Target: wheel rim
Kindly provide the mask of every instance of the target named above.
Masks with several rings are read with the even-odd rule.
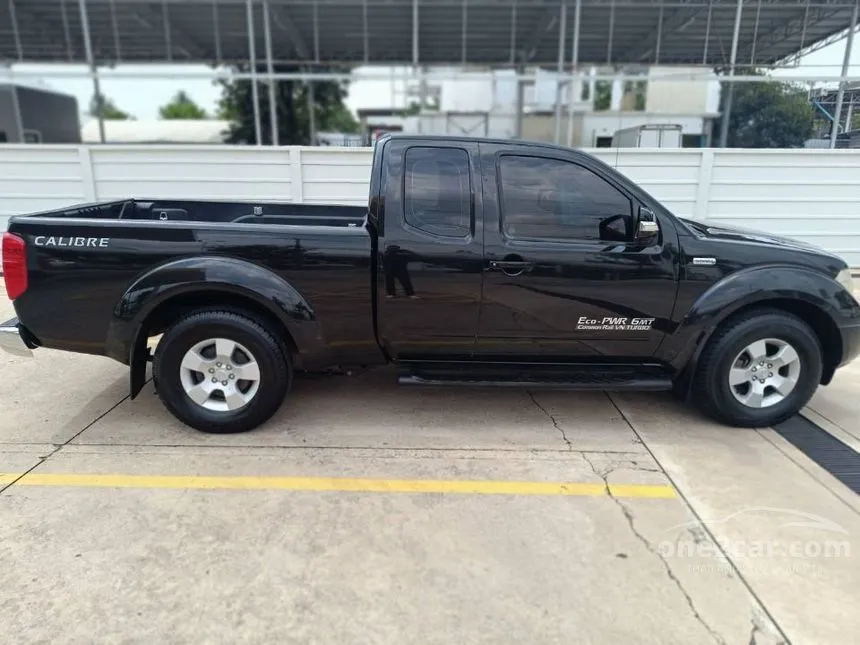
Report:
[[[729,371],[728,380],[733,396],[742,404],[751,408],[764,408],[780,403],[793,392],[798,382],[801,371],[801,360],[795,348],[789,343],[781,339],[767,338],[758,340],[748,345],[736,356]]]
[[[207,410],[215,412],[234,412],[248,405],[255,397],[259,389],[261,379],[259,366],[254,356],[246,347],[235,341],[223,338],[212,338],[197,343],[186,352],[180,364],[180,379],[186,395],[196,404]]]

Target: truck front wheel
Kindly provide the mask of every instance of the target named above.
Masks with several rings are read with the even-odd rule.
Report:
[[[167,330],[158,345],[153,364],[153,372],[158,394],[167,409],[185,424],[207,433],[234,433],[250,430],[269,419],[280,406],[290,386],[292,374],[290,359],[271,332],[250,318],[232,312],[216,311],[202,311],[184,317]]]
[[[818,338],[806,323],[794,315],[774,309],[762,309],[742,314],[725,322],[713,335],[702,354],[695,377],[693,399],[705,413],[721,422],[741,427],[763,427],[778,423],[797,413],[810,399],[820,382],[822,371],[822,350]]]

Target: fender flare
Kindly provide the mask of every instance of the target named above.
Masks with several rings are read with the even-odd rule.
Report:
[[[779,307],[788,302],[807,309],[813,308],[825,317],[835,329],[839,327],[839,321],[857,317],[860,313],[856,304],[843,297],[841,285],[826,274],[808,268],[793,266],[774,265],[754,267],[733,273],[715,283],[699,296],[680,322],[674,333],[660,349],[660,357],[672,366],[678,375],[675,394],[685,399],[688,394],[699,358],[704,348],[719,325],[739,311],[757,305]]]
[[[148,356],[144,326],[150,315],[166,302],[183,295],[211,294],[215,296],[222,293],[232,299],[241,298],[252,302],[276,318],[286,329],[301,354],[323,353],[328,348],[314,311],[307,299],[292,285],[271,270],[250,262],[227,257],[213,255],[173,260],[153,268],[141,275],[129,286],[116,303],[108,332],[106,348],[108,356],[131,366],[131,391],[133,399],[143,386],[145,369]]]

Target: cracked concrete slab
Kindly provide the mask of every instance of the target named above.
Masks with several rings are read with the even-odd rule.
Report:
[[[660,527],[689,521],[688,509],[678,500],[440,495],[52,488],[13,486],[0,496],[0,525],[5,526],[0,565],[8,574],[0,592],[0,627],[10,640],[90,642],[94,632],[107,641],[134,635],[140,641],[218,641],[226,632],[245,642],[423,642],[562,643],[574,635],[582,643],[626,642],[668,644],[748,642],[751,602],[740,584],[719,570],[687,580],[669,570],[659,552]],[[478,451],[410,451],[193,448],[141,447],[131,452],[117,447],[74,445],[53,455],[40,470],[48,472],[275,474],[480,479],[601,481],[581,453],[482,453]]]
[[[552,423],[567,446],[572,450],[585,451],[646,453],[644,447],[603,392],[571,392],[546,390],[528,392],[531,401]]]
[[[860,512],[801,467],[759,431],[731,428],[707,421],[691,409],[660,404],[653,395],[625,393],[611,395],[620,408],[720,546],[722,552],[713,553],[711,566],[718,566],[728,557],[730,567],[737,570],[792,643],[839,643],[860,642],[855,628],[860,582]],[[689,552],[702,553],[688,527],[679,526],[667,532],[676,542],[666,548],[670,556],[683,561]]]
[[[251,433],[231,437],[233,445],[371,447],[388,448],[429,448],[450,447],[486,449],[563,450],[567,447],[561,436],[545,431],[545,413],[529,403],[529,394],[523,391],[434,389],[397,387],[395,371],[386,368],[374,370],[352,377],[342,376],[298,378],[284,405],[271,421]],[[223,438],[201,434],[182,425],[166,412],[149,384],[137,400],[123,403],[110,417],[95,424],[74,442],[84,443],[213,445],[223,442]],[[603,396],[589,393],[567,393],[570,407],[583,411],[573,427],[583,436],[595,436],[609,424],[621,434],[624,430],[611,405]],[[609,443],[601,449],[636,450],[632,442],[613,439],[613,432],[605,432]]]

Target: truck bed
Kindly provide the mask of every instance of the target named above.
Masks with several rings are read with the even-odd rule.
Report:
[[[167,280],[178,290],[194,287],[198,292],[217,288],[225,279],[220,268],[237,261],[247,263],[247,271],[259,274],[254,265],[299,293],[312,309],[304,315],[321,351],[349,358],[351,353],[378,352],[373,329],[372,288],[372,239],[365,225],[366,208],[352,206],[171,200],[138,200],[134,199],[84,205],[11,218],[8,230],[26,240],[30,270],[29,287],[14,303],[18,317],[27,321],[33,335],[45,347],[112,356],[120,360],[128,360],[128,348],[116,340],[117,329],[134,327],[127,315],[129,291],[151,271],[180,262]],[[226,288],[237,287],[243,280],[232,275]],[[329,363],[330,355],[320,358]]]
[[[353,227],[361,226],[367,209],[363,206],[354,206],[319,204],[273,203],[267,202],[256,203],[217,201],[133,199],[77,205],[63,209],[32,214],[27,217],[123,220],[154,220],[244,224],[242,223]]]

